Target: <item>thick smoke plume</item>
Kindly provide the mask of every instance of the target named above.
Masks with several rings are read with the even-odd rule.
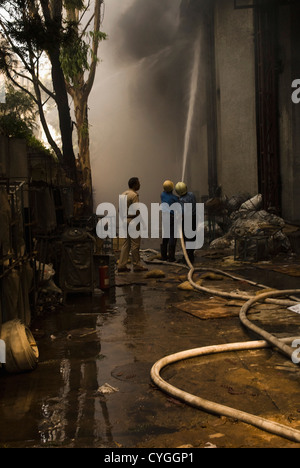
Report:
[[[117,203],[119,193],[126,189],[128,179],[132,176],[138,176],[141,181],[140,200],[148,204],[159,201],[163,181],[170,178],[177,182],[181,178],[185,128],[188,110],[190,79],[193,66],[194,41],[199,33],[199,23],[204,19],[199,11],[199,0],[128,0],[120,6],[120,0],[107,0],[103,29],[110,37],[102,47],[101,59],[93,96],[91,100],[92,149],[93,178],[95,193],[95,204],[105,201]]]

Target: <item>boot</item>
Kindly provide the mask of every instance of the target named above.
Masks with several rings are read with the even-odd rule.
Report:
[[[167,261],[168,260],[167,251],[167,245],[163,244],[161,244],[161,256],[163,261]]]
[[[169,262],[174,262],[176,261],[175,254],[176,246],[172,245],[169,245]]]

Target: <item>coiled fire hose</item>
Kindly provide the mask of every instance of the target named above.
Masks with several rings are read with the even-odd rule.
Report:
[[[240,319],[244,326],[245,326],[264,338],[264,340],[233,343],[209,346],[182,351],[165,357],[159,360],[152,366],[151,373],[151,377],[153,381],[161,390],[175,398],[179,399],[192,406],[210,413],[221,415],[242,421],[266,431],[296,442],[300,442],[300,431],[276,422],[239,410],[204,399],[179,389],[165,381],[160,374],[163,368],[177,362],[205,355],[241,350],[260,349],[275,346],[281,352],[290,357],[294,351],[288,344],[300,337],[291,337],[279,339],[250,322],[247,318],[247,312],[255,302],[263,300],[288,306],[297,304],[297,298],[291,298],[291,295],[300,294],[300,289],[265,292],[254,297],[247,296],[239,294],[232,294],[205,288],[197,284],[193,280],[193,276],[195,269],[188,258],[183,238],[181,235],[181,244],[185,259],[189,269],[188,276],[188,280],[195,289],[214,295],[230,298],[247,300],[240,310]],[[277,296],[288,296],[290,299],[273,299]],[[218,272],[228,276],[232,276],[218,270]]]

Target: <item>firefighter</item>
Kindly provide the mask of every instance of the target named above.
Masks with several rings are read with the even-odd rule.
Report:
[[[178,203],[178,197],[173,193],[174,187],[173,181],[167,180],[163,184],[163,191],[161,194],[162,209],[163,217],[166,213],[169,217],[169,236],[163,237],[161,247],[161,256],[163,261],[175,262],[176,260],[175,256],[176,246],[177,241],[174,230],[175,227],[174,222],[174,211],[170,208],[173,203]]]
[[[190,204],[190,209],[192,210],[191,214],[192,226],[189,226],[193,232],[196,232],[196,198],[193,192],[189,192],[187,186],[184,182],[178,182],[175,187],[175,190],[179,197],[179,202],[182,208],[182,232],[185,245],[187,241],[191,242],[195,242],[196,236],[193,238],[187,238],[185,232],[186,232],[185,225],[186,220],[184,214],[184,208],[185,204]],[[194,262],[194,249],[186,249],[188,257],[192,265]]]

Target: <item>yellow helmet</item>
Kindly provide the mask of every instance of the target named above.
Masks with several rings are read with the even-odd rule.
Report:
[[[179,196],[182,196],[186,194],[187,192],[187,185],[183,182],[178,182],[175,187],[175,190]]]
[[[166,180],[163,184],[163,189],[167,192],[172,192],[174,189],[174,185],[172,181],[170,180]]]

